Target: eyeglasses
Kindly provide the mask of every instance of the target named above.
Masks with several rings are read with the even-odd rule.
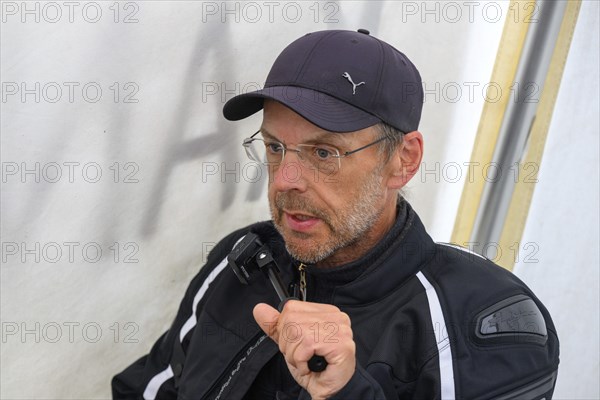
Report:
[[[260,133],[260,129],[250,137],[245,139],[242,144],[245,149],[247,156],[254,161],[266,165],[277,165],[281,164],[285,156],[286,151],[295,152],[300,160],[322,172],[331,174],[338,172],[341,167],[341,158],[343,158],[372,146],[384,140],[389,139],[387,135],[373,142],[354,150],[345,152],[342,155],[337,148],[326,144],[313,145],[303,144],[298,144],[294,150],[279,142],[257,138],[254,137]]]

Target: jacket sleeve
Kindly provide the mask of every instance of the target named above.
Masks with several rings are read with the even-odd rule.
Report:
[[[328,400],[346,400],[350,399],[371,400],[384,400],[397,399],[396,395],[391,396],[386,396],[383,389],[377,381],[361,366],[357,362],[355,371],[349,382],[337,393],[331,397],[328,397]],[[304,389],[302,389],[298,398],[298,400],[311,400],[310,394]]]
[[[329,399],[334,400],[359,399],[364,400],[386,400],[387,398],[384,393],[383,389],[377,381],[364,369],[357,363],[356,369],[350,381],[335,395]]]
[[[226,257],[236,242],[244,233],[245,229],[232,233],[216,245],[209,255],[206,264],[194,278],[187,289],[171,327],[155,343],[148,354],[140,358],[121,372],[114,376],[111,383],[112,387],[112,395],[115,400],[121,399],[125,400],[150,398],[173,399],[177,398],[177,390],[173,375],[172,361],[176,352],[181,351],[186,348],[187,344],[186,340],[181,344],[179,337],[181,329],[186,322],[191,317],[195,299],[195,295],[210,275]],[[196,305],[196,315],[201,310],[202,304],[201,302]]]
[[[418,380],[410,382],[402,382],[396,379],[389,364],[379,363],[370,364],[366,370],[357,362],[357,367],[353,376],[346,386],[339,392],[330,399],[333,400],[361,399],[371,400],[398,400],[421,399],[437,399],[441,398],[438,382],[438,375],[434,366],[427,364],[421,369]]]

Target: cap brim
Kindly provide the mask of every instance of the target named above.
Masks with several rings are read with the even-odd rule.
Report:
[[[273,86],[261,90],[239,95],[231,99],[224,105],[223,112],[225,118],[234,121],[243,119],[259,111],[263,108],[264,99],[276,100],[294,111],[315,125],[323,129],[334,132],[351,132],[366,128],[380,122],[379,118],[332,96],[310,89],[293,86]]]

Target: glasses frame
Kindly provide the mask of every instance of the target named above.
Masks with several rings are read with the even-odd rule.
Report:
[[[331,156],[338,159],[338,170],[341,169],[341,159],[351,155],[372,146],[385,140],[390,138],[389,136],[385,136],[380,138],[375,141],[350,151],[347,151],[342,154],[340,152],[335,146],[327,145],[330,147],[335,148],[338,154]],[[260,163],[267,165],[273,164],[278,165],[282,163],[285,156],[287,150],[292,151],[297,153],[299,158],[302,160],[302,157],[300,156],[301,150],[289,148],[284,144],[278,141],[272,141],[281,145],[283,150],[280,163],[269,163],[258,161]],[[261,131],[259,130],[249,137],[244,139],[242,145],[243,147],[248,148],[251,143],[257,140],[264,141],[264,140],[259,138],[255,138]],[[314,145],[300,144],[296,146],[309,146],[314,147]],[[247,153],[248,157],[252,159]]]

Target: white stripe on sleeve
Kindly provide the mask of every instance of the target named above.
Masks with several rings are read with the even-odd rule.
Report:
[[[224,258],[208,276],[194,297],[192,306],[191,315],[181,328],[179,336],[181,342],[182,342],[187,333],[194,328],[197,322],[196,316],[197,306],[206,293],[210,285],[225,268],[228,264],[227,258]],[[143,396],[145,400],[154,400],[159,389],[162,384],[174,376],[170,364],[166,369],[154,376],[149,382],[144,392]],[[235,243],[237,244],[243,238],[243,237]]]
[[[435,332],[439,330],[439,334],[436,339],[438,349],[441,392],[441,400],[451,399],[455,399],[455,392],[452,356],[452,351],[440,301],[435,289],[427,279],[422,272],[417,272],[417,276],[425,290],[428,301],[432,323]]]
[[[209,275],[203,283],[201,287],[194,297],[192,308],[192,314],[184,324],[180,331],[180,340],[182,343],[184,338],[189,331],[194,328],[197,322],[196,315],[197,307],[200,301],[203,297],[208,289],[209,286],[223,270],[228,264],[227,258],[224,258],[219,264]]]
[[[166,369],[161,372],[153,377],[149,382],[143,394],[143,398],[146,400],[154,400],[156,396],[161,385],[169,379],[174,376],[173,371],[170,364]]]

